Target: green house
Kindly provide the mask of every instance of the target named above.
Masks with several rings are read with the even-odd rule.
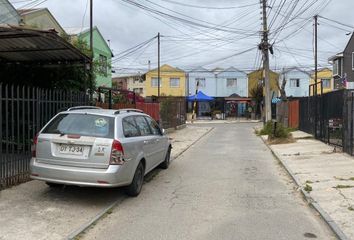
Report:
[[[99,61],[100,63],[99,70],[96,76],[96,86],[98,87],[102,86],[107,87],[112,87],[111,61],[113,54],[111,50],[106,41],[96,26],[93,29],[93,48],[94,60]],[[72,40],[79,38],[87,42],[88,46],[90,42],[90,29],[86,27],[84,28],[65,28],[66,33],[69,35]]]

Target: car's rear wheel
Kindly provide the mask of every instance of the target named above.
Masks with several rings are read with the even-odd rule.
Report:
[[[165,159],[160,165],[161,168],[163,169],[167,169],[169,167],[170,163],[171,147],[169,147],[165,157]]]
[[[50,182],[46,182],[47,185],[51,188],[59,188],[63,187],[63,184],[54,183]]]
[[[131,184],[130,185],[126,187],[126,191],[127,195],[135,197],[136,196],[138,196],[141,191],[142,185],[143,185],[144,175],[144,167],[142,162],[140,162],[137,167]]]

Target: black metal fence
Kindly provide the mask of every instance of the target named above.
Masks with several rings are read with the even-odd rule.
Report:
[[[342,147],[344,151],[350,154],[353,154],[353,136],[354,106],[353,102],[354,98],[354,92],[350,90],[339,90],[319,95],[307,97],[300,99],[300,116],[299,129],[313,135],[318,139],[326,143]]]
[[[56,90],[41,89],[34,87],[7,85],[0,84],[0,175],[0,189],[15,185],[28,180],[29,166],[29,162],[31,154],[31,147],[32,139],[45,123],[53,117],[58,112],[71,106],[86,105],[90,103],[87,93]]]
[[[161,97],[157,100],[160,104],[160,115],[161,123],[162,127],[166,129],[169,128],[175,128],[186,123],[186,101],[184,97]]]

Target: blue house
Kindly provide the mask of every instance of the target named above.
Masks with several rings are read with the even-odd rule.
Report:
[[[188,95],[194,95],[196,90],[197,83],[199,80],[199,85],[198,90],[200,90],[205,94],[212,97],[216,97],[216,80],[215,75],[213,72],[201,67],[199,67],[189,72],[187,76],[188,84]]]
[[[207,95],[213,97],[228,97],[233,94],[236,94],[242,97],[246,97],[248,93],[247,85],[248,85],[247,77],[246,73],[237,69],[233,67],[227,69],[219,70],[214,72],[201,67],[193,70],[188,73],[188,87],[189,87],[188,91],[189,95],[194,95],[197,83],[199,80],[199,85],[198,90],[202,91]]]
[[[292,68],[286,69],[284,69],[280,75],[279,80],[279,85],[281,85],[284,78],[285,78],[286,82],[285,89],[286,95],[290,97],[290,96],[295,97],[300,97],[309,96],[309,91],[310,77],[311,77],[309,73],[303,70],[296,67]]]
[[[188,73],[188,95],[194,95],[196,90],[197,82],[199,82],[198,90],[209,96],[216,98],[213,104],[209,104],[208,102],[200,103],[198,109],[199,116],[205,116],[213,110],[219,110],[226,114],[226,116],[233,117],[238,117],[243,116],[247,106],[247,102],[250,99],[246,99],[248,92],[248,78],[246,73],[233,67],[226,69],[217,68],[211,71],[201,67],[200,67],[193,70]]]
[[[224,70],[220,72],[216,75],[216,97],[228,97],[232,95],[232,94],[236,94],[241,97],[247,97],[248,91],[247,84],[248,86],[248,81],[247,74],[244,72],[232,67],[229,68]]]

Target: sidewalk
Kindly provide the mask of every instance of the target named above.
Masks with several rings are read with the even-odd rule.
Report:
[[[50,189],[45,183],[38,181],[32,181],[1,191],[0,192],[0,240],[17,239],[24,239],[28,240],[35,239],[65,239],[70,235],[87,224],[100,214],[104,214],[107,208],[116,202],[123,201],[125,196],[122,190],[118,188],[107,189],[89,188],[83,188],[71,186],[59,189]],[[212,129],[209,127],[201,127],[187,126],[187,127],[169,134],[173,144],[172,157],[174,159],[181,154],[199,139]]]
[[[274,145],[269,146],[274,153],[282,163],[298,184],[303,190],[308,199],[315,208],[325,211],[320,214],[324,216],[331,226],[333,228],[339,227],[339,233],[342,232],[349,239],[354,239],[354,162],[354,158],[344,153],[339,153],[334,151],[334,147],[314,139],[309,135],[300,131],[295,131],[292,136],[297,140],[293,143]],[[262,136],[263,140],[267,140],[267,136]]]
[[[216,120],[194,120],[194,123],[197,124],[197,123],[200,124],[221,124],[242,123],[258,123],[262,121],[258,120],[249,120],[245,119],[231,120],[218,120],[214,119]],[[192,124],[191,121],[187,121],[188,124]]]

